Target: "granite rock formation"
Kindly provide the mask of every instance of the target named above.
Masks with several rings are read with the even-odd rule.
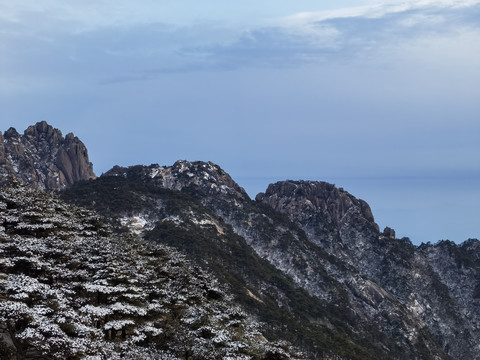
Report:
[[[64,138],[61,131],[43,121],[25,129],[23,136],[13,128],[8,129],[2,136],[0,132],[0,179],[4,184],[11,176],[42,190],[60,190],[80,180],[94,179],[96,177],[93,171],[93,166],[89,161],[87,149],[81,141],[70,132]]]
[[[319,182],[287,181],[270,185],[264,195],[256,196],[258,200],[284,214],[306,232],[310,240],[322,248],[329,254],[344,261],[355,268],[359,275],[373,281],[398,299],[419,322],[424,325],[449,355],[456,359],[479,359],[480,350],[479,307],[478,291],[480,287],[479,276],[480,265],[478,252],[479,240],[471,240],[459,245],[449,242],[441,242],[435,245],[423,244],[419,247],[414,246],[408,238],[396,239],[394,230],[388,227],[380,234],[367,204],[333,185]]]

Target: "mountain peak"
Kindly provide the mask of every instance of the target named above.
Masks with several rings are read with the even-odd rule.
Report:
[[[62,132],[59,130],[54,128],[45,121],[37,123],[34,125],[28,127],[24,132],[23,136],[28,139],[32,142],[37,142],[45,141],[51,145],[58,145],[63,139]]]
[[[20,135],[15,128],[11,127],[6,131],[5,130],[4,137],[5,139],[16,138],[20,136]]]
[[[333,222],[338,223],[342,221],[347,213],[351,212],[353,208],[357,209],[359,214],[367,221],[374,223],[374,218],[369,206],[365,201],[356,198],[341,188],[327,182],[315,181],[296,181],[289,180],[282,181],[269,185],[265,193],[261,193],[257,195],[256,200],[268,204],[276,210],[285,213],[291,217],[295,214],[297,220],[305,220],[314,214],[321,212],[328,217],[328,222]]]
[[[60,135],[62,134],[60,130],[56,129],[55,129],[45,121],[40,121],[42,122],[38,122],[34,125],[29,126],[24,132],[24,135],[32,135],[43,134],[47,134],[55,132],[59,133]]]
[[[52,190],[59,190],[77,181],[91,179],[96,177],[93,171],[93,165],[89,162],[87,148],[78,138],[71,134],[64,138],[61,131],[50,125],[45,121],[41,121],[27,128],[21,136],[14,127],[9,129],[0,138],[0,182],[6,182],[9,177],[13,176],[26,183],[31,184],[41,189]]]
[[[223,170],[220,166],[211,162],[178,160],[171,166],[162,166],[155,164],[148,166],[136,165],[138,166],[124,167],[116,166],[102,176],[120,176],[130,179],[142,179],[155,182],[162,187],[168,189],[189,192],[201,196],[216,194],[222,194],[244,199],[249,201],[250,199],[246,191],[235,182],[228,173]]]

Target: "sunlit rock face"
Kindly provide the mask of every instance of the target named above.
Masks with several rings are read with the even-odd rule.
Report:
[[[60,190],[78,181],[92,179],[96,177],[93,171],[93,166],[89,161],[87,149],[81,141],[70,132],[64,138],[61,131],[42,121],[26,129],[22,136],[13,128],[8,129],[4,134],[0,134],[0,178],[4,184],[11,176],[38,188],[46,190]]]

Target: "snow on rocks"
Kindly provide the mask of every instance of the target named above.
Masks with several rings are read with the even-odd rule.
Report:
[[[123,217],[119,219],[121,225],[127,227],[132,233],[136,234],[140,234],[146,229],[150,227],[148,226],[149,222],[144,216],[140,215],[136,216],[128,217]]]
[[[250,359],[256,354],[265,354],[265,344],[259,344],[253,339],[258,338],[258,325],[246,315],[232,319],[230,314],[241,312],[232,303],[231,298],[212,276],[190,265],[182,255],[167,247],[145,242],[134,236],[109,235],[108,229],[99,224],[95,214],[67,205],[53,196],[20,186],[1,189],[0,201],[11,204],[0,209],[0,222],[5,228],[0,240],[0,346],[18,357],[19,348],[35,357],[54,359],[78,358],[89,359],[135,359],[142,358],[177,359],[187,353],[193,358],[215,359],[232,357],[241,350],[242,354],[237,359]],[[200,326],[210,330],[212,336],[198,336]],[[213,298],[209,295],[212,291],[221,295]],[[137,224],[143,224],[142,219],[136,219]],[[37,224],[51,224],[43,227]]]

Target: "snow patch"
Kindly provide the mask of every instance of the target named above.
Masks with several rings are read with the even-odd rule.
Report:
[[[150,174],[150,178],[152,178],[152,179],[156,177],[160,172],[160,169],[159,168],[156,168],[152,169],[152,170]]]
[[[137,234],[137,235],[142,233],[148,223],[148,220],[141,216],[134,216],[130,217],[124,217],[119,219],[121,225],[127,227],[132,233]]]
[[[117,330],[117,331],[122,329],[126,326],[131,325],[135,325],[135,322],[131,320],[114,320],[109,322],[104,325],[104,330],[108,330],[112,329]]]
[[[211,179],[216,180],[207,172],[203,172],[203,176],[204,180],[208,180],[207,181]]]
[[[187,161],[183,161],[180,163],[180,167],[179,172],[182,173],[186,171],[187,169],[188,171],[188,166],[186,165],[192,165]]]
[[[228,194],[231,190],[231,188],[226,185],[222,185],[220,186],[221,192],[221,193],[226,194]]]
[[[184,221],[178,216],[169,216],[161,220],[164,221],[172,222],[176,225],[179,225],[183,223]]]
[[[417,301],[416,297],[412,294],[409,297],[409,303],[407,304],[407,308],[417,316],[418,316],[422,315],[425,311],[424,307]]]

